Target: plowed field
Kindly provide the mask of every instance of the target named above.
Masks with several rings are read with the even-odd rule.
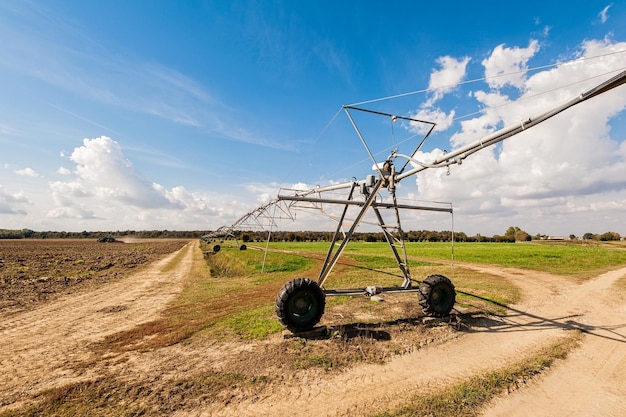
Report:
[[[0,240],[0,316],[33,308],[57,297],[77,290],[100,285],[114,279],[126,276],[131,272],[158,259],[164,255],[179,250],[189,240],[145,240],[135,243],[99,243],[94,239],[75,240],[71,239],[47,240]]]

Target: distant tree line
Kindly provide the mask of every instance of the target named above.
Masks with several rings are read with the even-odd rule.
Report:
[[[548,239],[547,235],[539,235],[533,236],[516,226],[510,226],[503,235],[484,236],[480,234],[469,236],[463,232],[421,230],[404,232],[404,240],[410,242],[450,242],[453,237],[455,242],[521,242]],[[295,232],[275,231],[271,233],[271,241],[294,241],[298,242],[315,241],[331,241],[333,232],[301,231]],[[244,242],[262,242],[267,240],[268,234],[263,231],[239,231],[234,233],[236,238]],[[356,232],[351,239],[357,241],[376,242],[385,240],[383,232]],[[620,234],[615,232],[608,232],[601,235],[585,234],[583,239],[604,240],[621,240]],[[575,235],[569,235],[570,240],[577,239]]]
[[[35,231],[28,229],[14,230],[0,229],[0,239],[22,239],[26,238],[37,239],[61,239],[65,238],[76,239],[97,239],[109,235],[115,236],[117,238],[131,237],[142,238],[199,238],[210,232],[206,230],[200,231],[183,231],[161,230],[149,230],[137,231],[133,230],[117,231],[100,231],[90,232],[86,231],[78,232],[52,231]]]
[[[457,242],[515,242],[515,236],[502,236],[496,235],[489,237],[480,235],[470,236],[463,232],[442,231],[424,230],[404,231],[404,240],[410,242],[449,242],[453,239]],[[334,233],[330,232],[308,231],[289,232],[285,231],[273,231],[270,237],[270,241],[296,242],[330,241]],[[244,231],[235,233],[235,237],[243,242],[262,242],[267,240],[268,236],[267,232],[257,231]],[[385,241],[385,237],[383,232],[355,232],[352,237],[352,241],[377,242]]]
[[[583,239],[587,240],[608,241],[618,241],[622,239],[622,238],[619,233],[613,232],[605,232],[607,233],[600,234],[586,233],[583,235]]]
[[[80,239],[98,239],[107,235],[111,235],[119,239],[126,237],[145,238],[200,238],[211,232],[207,230],[184,231],[166,230],[149,230],[137,231],[133,230],[117,231],[76,232],[54,231],[35,231],[28,229],[15,230],[5,229],[0,229],[0,239],[61,239],[65,238]],[[479,234],[473,236],[469,236],[463,232],[441,231],[421,230],[404,232],[404,240],[410,242],[450,242],[454,236],[454,241],[461,242],[513,242],[528,241],[548,238],[547,236],[538,234],[533,236],[516,226],[510,226],[503,235],[483,236]],[[334,233],[326,231],[272,231],[270,235],[271,241],[296,242],[330,241]],[[265,242],[268,237],[268,231],[234,231],[234,237],[243,242]],[[352,241],[378,242],[386,240],[383,232],[355,232]],[[621,234],[614,232],[608,232],[601,234],[585,233],[581,238],[585,240],[610,241],[621,240]],[[576,235],[569,235],[570,240],[577,239]]]

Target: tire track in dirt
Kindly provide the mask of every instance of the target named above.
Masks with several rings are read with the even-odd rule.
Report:
[[[597,279],[585,283],[560,297],[559,304],[569,313],[580,317],[576,326],[582,329],[586,335],[580,348],[570,354],[567,360],[559,364],[544,377],[534,382],[527,387],[493,401],[483,416],[574,416],[587,415],[620,416],[626,415],[626,327],[626,305],[624,295],[610,288],[613,283],[626,274],[626,268],[600,275]]]
[[[196,241],[152,264],[148,267],[121,280],[91,291],[67,296],[37,309],[0,320],[0,409],[45,389],[90,378],[95,371],[73,369],[71,365],[87,361],[90,357],[89,344],[100,340],[105,336],[134,327],[141,323],[151,320],[182,290],[182,281],[191,269],[193,252],[199,245]],[[173,262],[178,262],[174,268],[168,268]],[[181,251],[184,257],[175,259]]]
[[[255,416],[259,415],[290,416],[297,410],[299,414],[333,416],[366,415],[398,406],[415,393],[424,394],[474,375],[490,371],[516,361],[533,351],[563,336],[566,329],[580,328],[599,337],[587,337],[604,346],[608,343],[620,343],[620,352],[609,354],[603,366],[618,377],[622,369],[625,331],[619,323],[613,327],[604,319],[599,326],[590,313],[604,308],[604,299],[586,296],[594,289],[607,289],[617,279],[626,273],[626,268],[605,274],[582,285],[575,285],[563,278],[540,272],[479,265],[464,264],[463,266],[505,277],[521,288],[523,293],[523,302],[510,308],[507,317],[488,317],[473,327],[472,331],[442,345],[428,347],[397,358],[384,365],[367,365],[351,369],[343,373],[319,378],[306,382],[287,376],[283,385],[277,388],[267,397],[236,403],[220,409],[214,408],[175,415],[214,416]],[[604,406],[609,415],[623,415],[621,406],[614,402]],[[519,415],[563,415],[561,414],[529,413],[525,403],[518,410]],[[624,300],[619,303],[620,312],[618,322],[624,323]],[[612,333],[613,340],[600,337],[605,332]],[[508,410],[498,415],[513,415]]]

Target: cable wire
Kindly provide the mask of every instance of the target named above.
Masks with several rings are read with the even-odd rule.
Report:
[[[589,57],[584,57],[569,61],[550,64],[524,69],[523,70],[474,79],[452,84],[442,86],[435,88],[429,88],[387,96],[351,104],[349,106],[356,106],[400,98],[412,95],[450,88],[471,83],[509,76],[558,66],[600,58],[626,52],[626,49]]]

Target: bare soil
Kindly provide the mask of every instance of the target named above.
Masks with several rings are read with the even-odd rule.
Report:
[[[44,240],[21,239],[19,240],[0,240],[0,314],[5,315],[30,309],[56,298],[60,295],[95,287],[114,279],[123,277],[132,271],[179,249],[190,240],[180,239],[145,239],[131,243],[131,238],[113,243],[98,243],[96,239],[68,239]]]
[[[202,254],[196,242],[181,248],[183,257],[170,253],[146,267],[93,287],[67,294],[58,291],[56,296],[31,308],[0,317],[0,413],[12,410],[19,414],[50,398],[90,400],[92,415],[255,416],[290,416],[297,414],[326,416],[369,415],[396,407],[415,394],[429,393],[482,372],[493,370],[513,362],[559,338],[572,329],[581,329],[585,334],[580,347],[541,378],[489,404],[483,414],[489,416],[544,415],[626,415],[626,297],[611,285],[626,274],[626,267],[576,285],[566,278],[538,272],[472,264],[462,265],[509,280],[522,289],[523,301],[510,308],[506,317],[460,315],[459,321],[426,323],[420,318],[400,320],[373,328],[356,325],[338,329],[336,335],[325,340],[285,339],[279,334],[262,341],[225,342],[202,336],[171,346],[147,350],[103,351],[95,348],[105,337],[156,319],[180,291],[192,265]],[[309,353],[311,345],[343,348],[365,351],[373,347],[387,346],[392,354],[380,358],[380,363],[352,363],[338,371],[322,367],[293,366],[296,359],[324,360]],[[323,325],[341,319],[341,307],[327,311]],[[408,308],[401,297],[396,301],[390,296],[385,303],[406,313]]]

